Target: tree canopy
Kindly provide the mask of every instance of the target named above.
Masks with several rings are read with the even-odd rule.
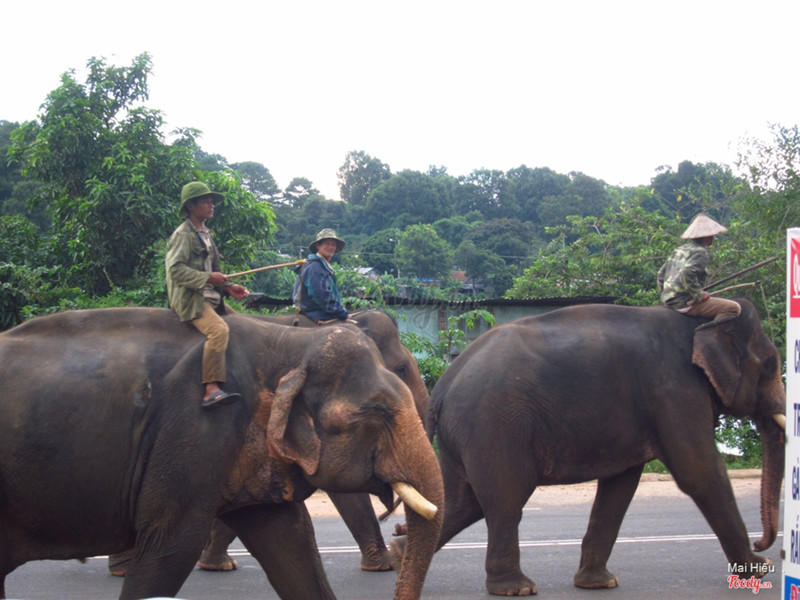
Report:
[[[242,176],[230,169],[203,172],[195,161],[197,131],[187,129],[177,132],[175,142],[167,144],[161,131],[164,124],[160,112],[143,106],[148,97],[147,79],[151,69],[150,56],[142,53],[127,67],[109,66],[104,59],[91,58],[85,83],[78,82],[73,71],[63,74],[60,86],[49,94],[36,120],[24,123],[12,132],[8,154],[24,177],[35,184],[28,202],[46,210],[51,220],[41,239],[47,244],[47,263],[62,267],[52,274],[61,286],[74,287],[91,296],[99,296],[118,288],[136,288],[158,268],[164,242],[180,221],[178,213],[180,188],[192,179],[206,181],[210,187],[225,194],[225,201],[219,205],[214,225],[227,264],[245,266],[257,248],[265,245],[274,229],[273,210],[243,187]]]

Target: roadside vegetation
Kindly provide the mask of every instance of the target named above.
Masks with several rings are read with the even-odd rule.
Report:
[[[797,125],[773,124],[771,139],[742,139],[736,165],[680,163],[677,167],[654,166],[655,177],[635,187],[617,187],[582,172],[558,173],[546,167],[521,165],[505,171],[477,169],[466,176],[452,177],[445,166],[431,166],[426,172],[398,171],[360,149],[347,153],[338,172],[340,199],[324,198],[309,180],[298,176],[281,190],[265,165],[254,162],[232,163],[198,144],[202,133],[187,126],[167,132],[162,112],[147,105],[152,60],[146,52],[122,68],[91,57],[84,82],[69,70],[45,100],[36,119],[22,124],[0,120],[0,150],[7,160],[0,162],[0,331],[35,316],[69,309],[121,306],[167,306],[163,270],[165,240],[178,223],[178,196],[181,185],[196,179],[225,194],[213,226],[227,273],[299,259],[320,227],[334,227],[348,247],[334,259],[340,285],[352,310],[378,306],[391,310],[391,300],[400,296],[446,299],[612,296],[625,305],[656,305],[655,273],[675,246],[689,221],[702,210],[731,230],[712,248],[711,280],[720,280],[785,252],[787,227],[800,226],[800,132]],[[780,259],[727,282],[753,284],[736,292],[751,299],[759,307],[766,331],[785,353],[785,263]],[[447,365],[450,346],[464,342],[464,332],[478,320],[492,320],[484,310],[451,321],[436,342],[409,335],[403,341],[417,356],[427,384],[432,387]],[[760,445],[750,422],[725,419],[718,430],[719,440],[743,453],[736,461],[747,467],[760,463]],[[250,289],[278,298],[290,298],[294,272],[284,269],[254,274],[243,281]],[[355,269],[371,266],[377,275],[368,279]]]

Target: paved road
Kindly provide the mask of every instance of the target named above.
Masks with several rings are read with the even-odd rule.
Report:
[[[541,600],[640,600],[676,597],[704,600],[747,598],[780,599],[782,537],[765,553],[776,565],[776,572],[764,578],[773,588],[758,591],[728,589],[725,558],[715,537],[693,503],[687,497],[635,497],[608,566],[620,578],[621,587],[610,591],[584,591],[571,586],[580,555],[580,540],[588,520],[590,502],[526,509],[521,529],[523,570],[537,582]],[[113,600],[119,593],[121,581],[108,575],[104,558],[93,558],[86,563],[42,561],[25,565],[7,577],[6,590],[9,597],[27,600]],[[435,556],[425,585],[424,598],[435,600],[484,600],[491,598],[484,589],[485,525],[482,521],[462,533]],[[326,571],[339,600],[372,600],[392,597],[395,573],[365,573],[358,569],[358,551],[339,517],[317,517],[314,522]],[[196,570],[182,587],[180,597],[190,600],[272,600],[277,598],[258,565],[236,541],[233,547],[241,570],[231,573],[210,573]],[[754,490],[736,497],[752,537],[760,537],[758,494]],[[384,523],[387,539],[402,515]]]

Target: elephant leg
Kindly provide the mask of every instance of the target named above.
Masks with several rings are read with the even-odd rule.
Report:
[[[387,571],[393,568],[389,559],[389,555],[369,495],[364,493],[353,494],[329,493],[329,496],[358,544],[361,551],[361,569],[367,571]]]
[[[625,514],[638,486],[644,465],[637,465],[615,476],[599,480],[587,530],[583,539],[581,556],[579,568],[574,577],[574,586],[589,589],[618,587],[618,578],[608,571],[606,566]]]
[[[230,571],[238,569],[238,563],[227,553],[227,549],[236,537],[235,532],[217,518],[214,523],[212,530],[207,543],[199,560],[198,565],[201,569],[213,571]]]
[[[735,496],[721,457],[717,453],[714,460],[702,462],[696,459],[686,469],[672,463],[668,465],[679,488],[693,499],[718,538],[729,563],[747,566],[747,571],[742,576],[746,578],[753,576],[760,578],[767,573],[772,561],[753,552],[747,530],[736,503]],[[698,469],[698,462],[705,468]],[[762,568],[754,568],[759,564]]]
[[[135,600],[143,598],[176,596],[182,585],[191,573],[207,539],[212,522],[192,520],[174,528],[168,537],[161,527],[138,532],[133,561],[128,567],[119,600]]]
[[[124,577],[133,560],[135,553],[134,549],[130,549],[120,553],[109,555],[108,560],[108,568],[111,575],[118,577]]]
[[[538,592],[534,581],[522,572],[520,562],[519,535],[519,526],[522,516],[522,509],[529,495],[523,499],[508,503],[508,496],[495,505],[484,506],[488,531],[487,553],[485,562],[487,591],[491,594],[505,596],[521,596],[534,595]]]
[[[277,505],[256,505],[237,510],[219,517],[232,528],[248,550],[258,561],[266,573],[268,579],[280,598],[313,598],[319,600],[335,600],[335,596],[328,583],[316,543],[312,522],[306,507],[302,502],[288,502]]]
[[[461,530],[483,514],[489,531],[485,564],[487,590],[490,594],[505,596],[524,596],[537,594],[535,582],[522,572],[520,563],[519,530],[523,507],[535,489],[536,479],[533,462],[525,463],[514,478],[505,479],[500,483],[496,470],[485,466],[485,457],[494,455],[495,464],[511,465],[515,463],[516,458],[509,455],[517,448],[498,448],[494,440],[485,440],[486,447],[472,449],[466,456],[465,466],[468,482],[460,482],[444,489],[446,498],[445,523],[452,514],[450,508],[451,491],[456,494],[457,509],[454,518],[459,523],[447,531],[448,536],[457,527]]]

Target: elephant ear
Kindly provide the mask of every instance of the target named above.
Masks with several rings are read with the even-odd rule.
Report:
[[[703,370],[710,381],[724,406],[730,407],[736,398],[742,381],[742,373],[737,341],[732,331],[734,324],[732,322],[705,328],[698,329],[694,335],[692,362]]]
[[[273,399],[267,431],[267,441],[270,457],[296,462],[307,475],[314,475],[319,465],[321,443],[316,433],[312,417],[306,410],[299,407],[293,411],[294,400],[302,389],[307,377],[306,369],[293,369],[280,380]]]

